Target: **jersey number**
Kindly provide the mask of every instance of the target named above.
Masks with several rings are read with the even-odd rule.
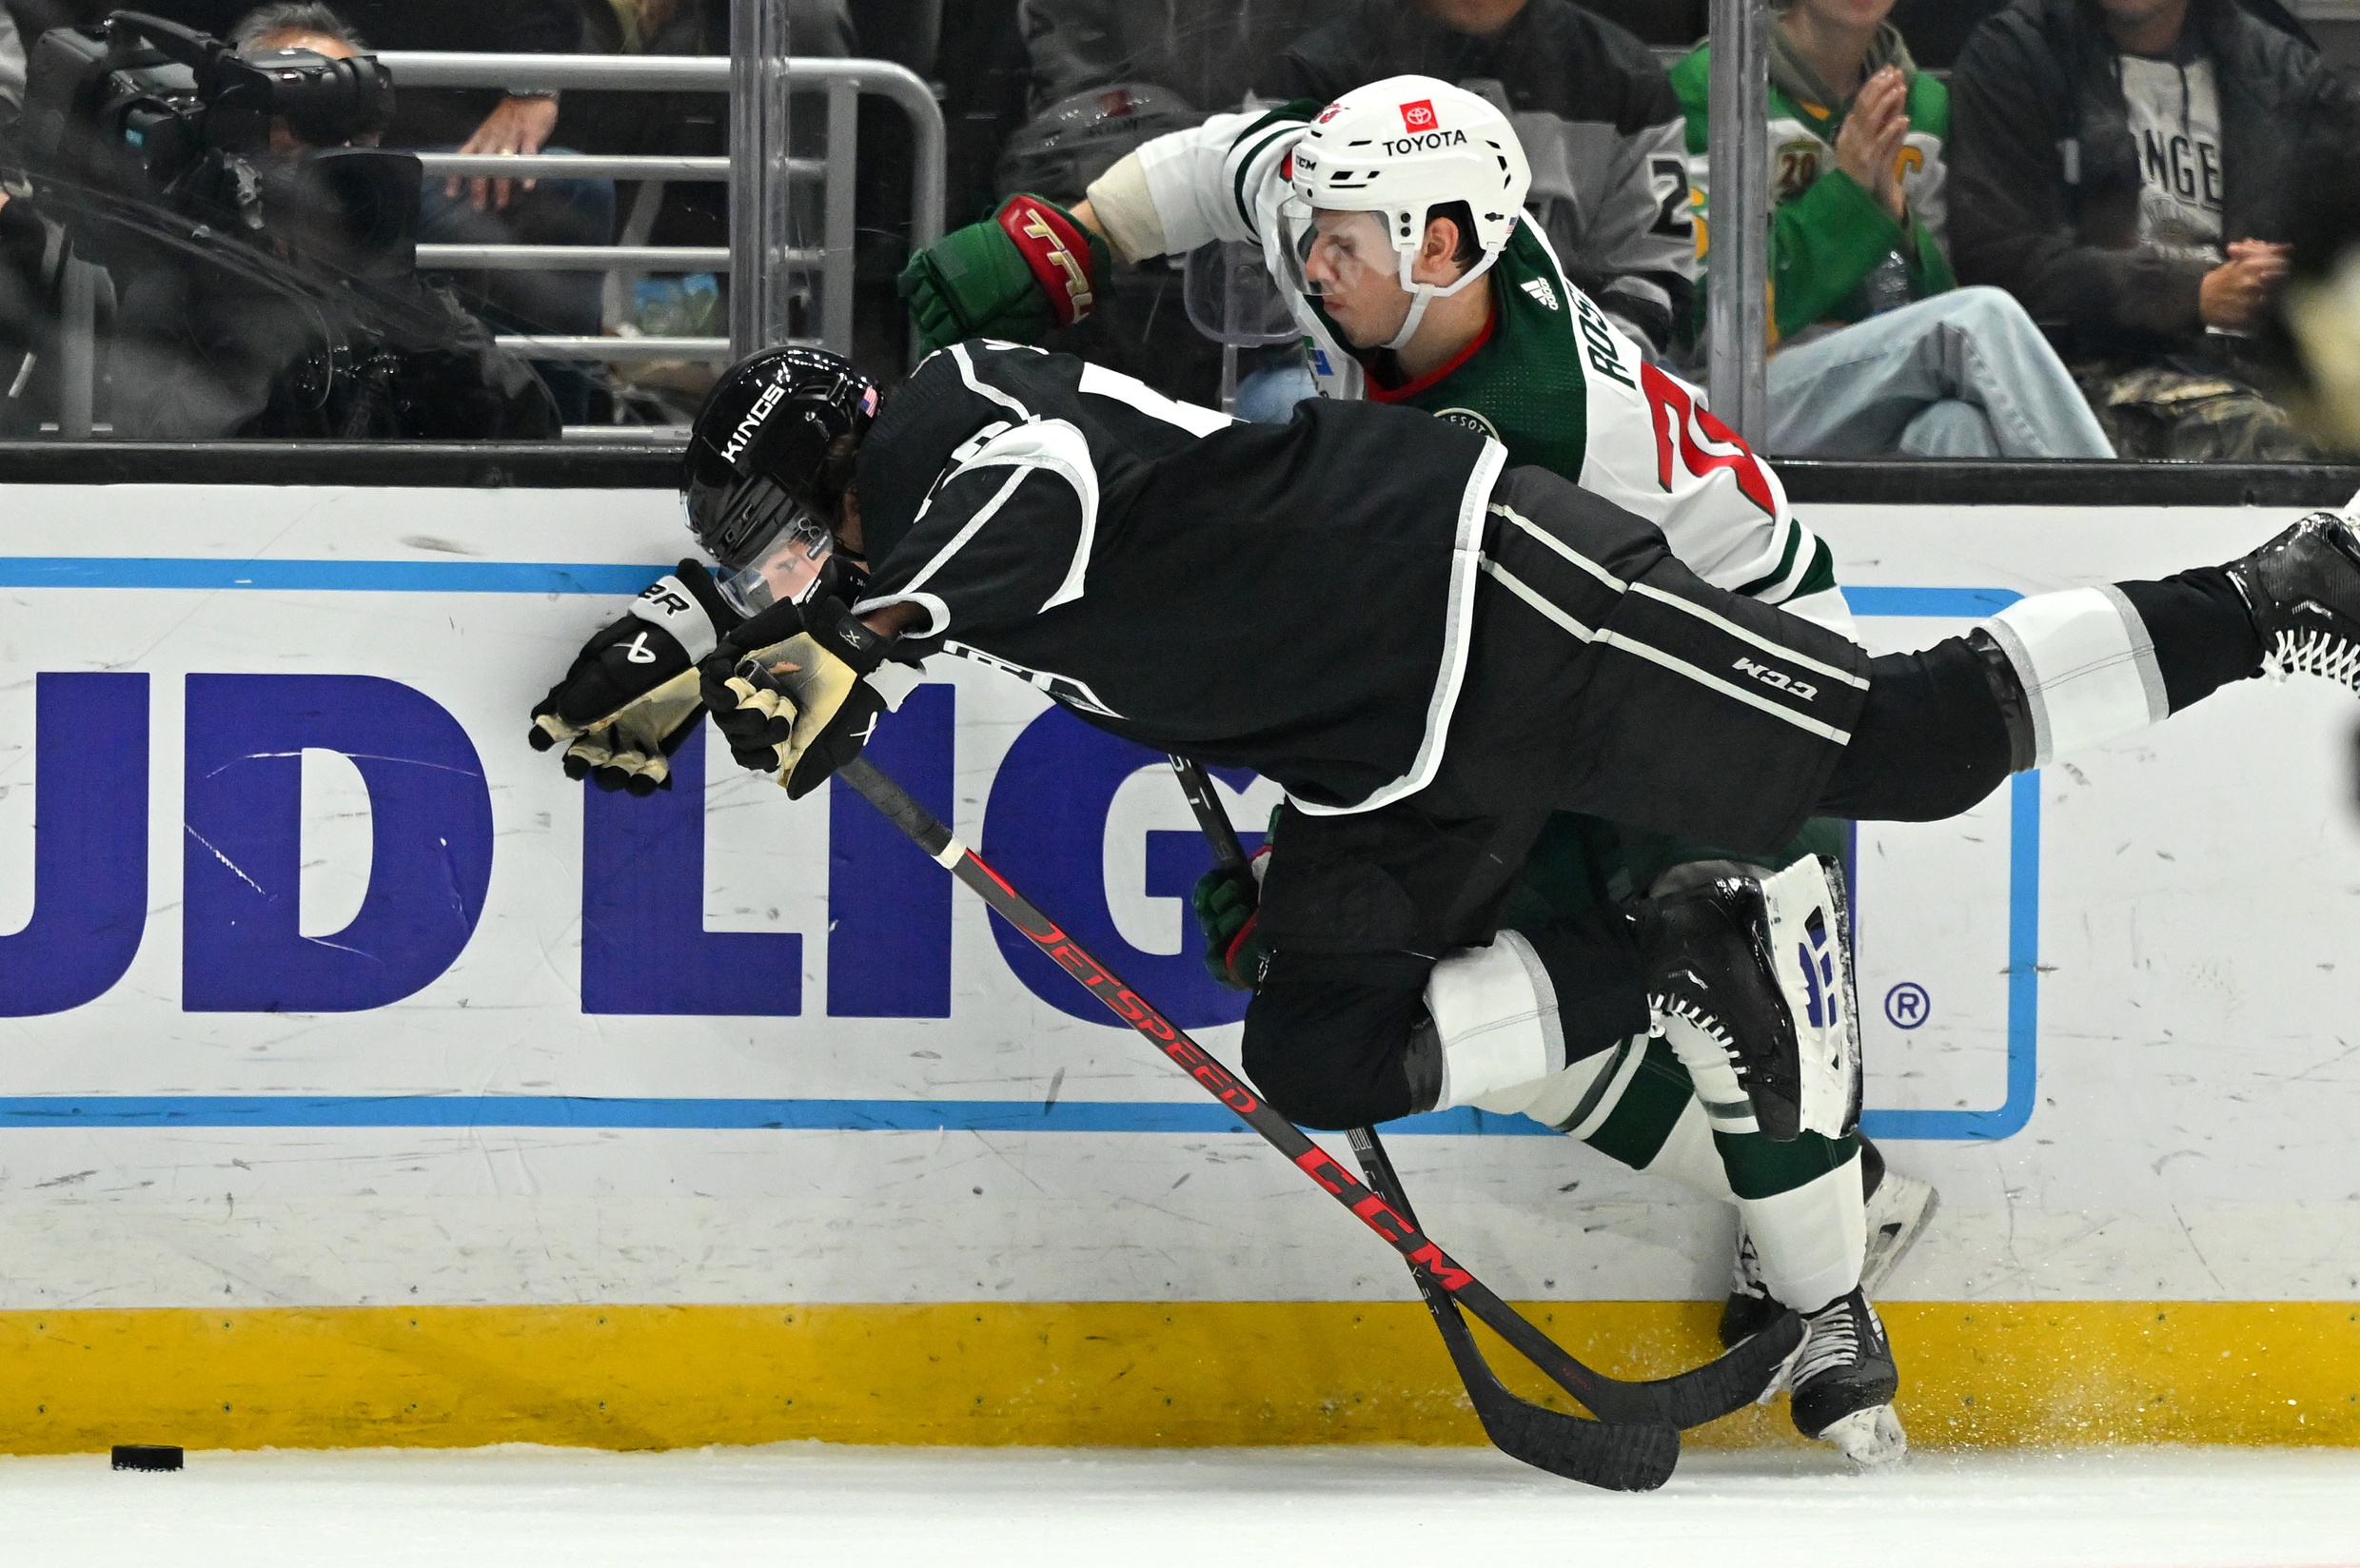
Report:
[[[1651,183],[1659,198],[1659,212],[1650,232],[1670,237],[1688,238],[1694,234],[1690,216],[1691,195],[1685,160],[1662,156],[1651,162]]]
[[[1759,461],[1740,438],[1708,410],[1697,404],[1690,392],[1652,364],[1641,364],[1642,388],[1651,409],[1660,483],[1665,492],[1671,492],[1675,448],[1688,474],[1701,479],[1719,469],[1731,470],[1740,493],[1774,519],[1778,510],[1768,479]]]

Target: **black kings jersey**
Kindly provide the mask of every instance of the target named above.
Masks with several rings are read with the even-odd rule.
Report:
[[[1154,748],[1262,772],[1311,813],[1370,810],[1421,789],[1434,774],[1463,675],[1486,500],[1506,459],[1498,441],[1411,409],[1311,400],[1286,425],[1248,424],[1166,399],[1138,382],[1068,356],[976,341],[932,355],[887,407],[859,452],[857,487],[874,576],[859,611],[910,602],[927,613],[908,637],[1015,673],[1092,724]]]

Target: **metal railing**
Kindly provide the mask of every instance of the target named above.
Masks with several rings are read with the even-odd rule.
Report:
[[[1709,275],[1707,302],[1709,396],[1714,412],[1750,444],[1759,445],[1767,434],[1765,382],[1769,321],[1767,284],[1771,215],[1767,85],[1770,18],[1766,0],[1711,0],[1709,14],[1713,50],[1710,62],[1708,133],[1709,191],[1705,231]]]
[[[728,359],[786,340],[785,283],[816,272],[819,281],[820,334],[805,342],[849,355],[853,330],[854,224],[857,99],[863,93],[886,97],[910,117],[914,146],[912,197],[912,243],[923,245],[941,236],[947,137],[939,105],[919,76],[892,62],[859,59],[787,59],[765,39],[738,59],[694,56],[584,56],[397,51],[380,53],[399,87],[700,91],[730,94],[733,105],[733,152],[729,158],[670,155],[421,155],[429,178],[603,178],[640,182],[723,181],[731,186],[731,246],[420,245],[418,265],[437,269],[726,272],[733,276],[731,336],[652,339],[501,335],[500,345],[537,359]],[[791,156],[786,148],[786,98],[797,91],[824,91],[828,100],[824,157]],[[822,242],[816,247],[792,244],[788,188],[796,183],[823,185]],[[758,17],[778,8],[746,5],[738,9]]]

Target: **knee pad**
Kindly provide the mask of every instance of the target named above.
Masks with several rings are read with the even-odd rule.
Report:
[[[1765,1285],[1776,1300],[1800,1311],[1815,1311],[1858,1285],[1866,1242],[1865,1209],[1858,1155],[1839,1166],[1787,1190],[1760,1198],[1738,1200],[1748,1234],[1752,1238]]]

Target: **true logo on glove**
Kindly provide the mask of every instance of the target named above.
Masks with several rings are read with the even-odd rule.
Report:
[[[1049,293],[1060,325],[1071,325],[1089,315],[1095,300],[1088,266],[1076,250],[1087,252],[1087,242],[1073,225],[1032,203],[1011,200],[996,219],[1009,237],[1015,242],[1043,290]]]
[[[1035,209],[1029,209],[1030,220],[1025,226],[1025,232],[1047,243],[1049,259],[1064,272],[1072,317],[1077,319],[1088,312],[1093,298],[1086,274],[1069,248],[1051,227],[1044,216]]]

